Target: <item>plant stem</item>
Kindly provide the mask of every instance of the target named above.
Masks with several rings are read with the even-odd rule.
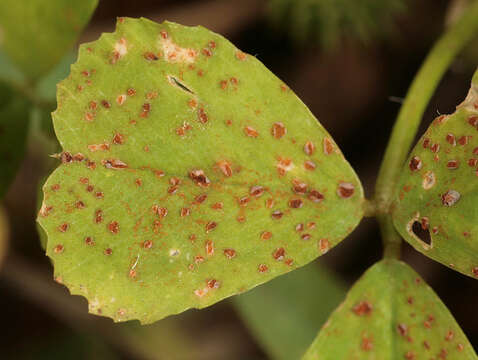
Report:
[[[380,226],[384,244],[384,257],[394,256],[398,258],[401,239],[394,229],[391,219],[390,210],[396,185],[404,163],[408,155],[426,107],[441,79],[455,57],[466,44],[471,40],[478,30],[478,1],[473,1],[463,15],[436,43],[428,55],[413,81],[398,115],[380,168],[375,190],[375,199]]]

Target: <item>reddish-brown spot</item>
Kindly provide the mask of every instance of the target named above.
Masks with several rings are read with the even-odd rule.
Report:
[[[304,151],[307,155],[311,156],[315,151],[315,146],[311,141],[307,141],[304,146]]]
[[[223,251],[223,252],[225,256],[229,259],[231,259],[235,257],[236,255],[236,251],[234,249],[228,248]]]
[[[409,163],[409,167],[411,171],[416,171],[420,170],[422,166],[422,162],[418,156],[413,156]]]
[[[337,192],[338,196],[342,198],[347,198],[351,197],[354,193],[355,189],[353,184],[349,183],[342,182],[338,184]]]
[[[116,133],[113,138],[112,142],[114,143],[112,144],[120,145],[124,143],[124,136],[122,134],[118,133]]]
[[[287,130],[283,123],[281,122],[277,122],[275,123],[274,123],[271,129],[271,133],[274,138],[279,139],[283,137],[287,132]]]
[[[304,162],[304,167],[305,169],[310,171],[315,170],[316,166],[316,164],[312,161],[308,160]]]
[[[203,256],[199,255],[198,255],[196,256],[195,256],[194,260],[196,264],[199,264],[205,261],[205,258]]]
[[[277,210],[273,211],[271,215],[273,219],[277,219],[277,220],[282,218],[283,214],[281,211]]]
[[[373,349],[373,343],[372,338],[369,338],[364,336],[362,339],[361,348],[365,351],[369,351]]]
[[[200,204],[204,202],[207,198],[207,194],[202,194],[195,197],[195,203]]]
[[[293,186],[292,188],[295,193],[300,194],[305,194],[307,191],[307,184],[298,179],[293,179],[292,182]]]
[[[90,122],[94,120],[95,116],[95,113],[89,112],[87,112],[84,117],[86,121]]]
[[[150,240],[147,240],[143,242],[143,247],[144,249],[148,249],[152,248],[153,244],[154,243]]]
[[[228,86],[228,81],[226,80],[221,80],[220,83],[219,83],[222,90],[226,90]]]
[[[140,117],[144,118],[148,117],[149,113],[151,110],[151,105],[148,103],[144,103],[142,106],[142,111],[140,113]]]
[[[249,193],[251,196],[258,197],[262,196],[265,190],[264,189],[262,186],[256,185],[257,186],[252,186],[249,191]]]
[[[180,216],[182,217],[189,216],[190,214],[190,209],[188,208],[182,208],[180,211]]]
[[[329,138],[324,138],[323,141],[323,148],[324,154],[329,155],[334,151],[334,146],[332,142]]]
[[[156,55],[152,52],[145,52],[143,55],[144,58],[149,61],[155,61],[159,59],[157,55]]]
[[[89,246],[91,246],[95,245],[95,244],[94,240],[90,237],[86,237],[85,240],[85,244]]]
[[[203,124],[206,124],[208,121],[208,116],[205,111],[204,108],[200,107],[199,107],[197,112],[199,121]]]
[[[308,197],[310,201],[317,202],[317,203],[322,201],[323,199],[324,201],[324,195],[318,191],[316,190],[311,190],[309,193]]]
[[[51,190],[54,191],[58,191],[60,189],[60,185],[58,184],[54,184],[51,186]]]
[[[330,247],[330,243],[328,239],[324,238],[322,238],[321,240],[320,238],[318,245],[319,251],[323,254],[327,253],[329,251]]]
[[[64,246],[60,244],[59,244],[55,246],[53,250],[56,254],[59,254],[63,252],[64,250]]]
[[[297,208],[301,208],[303,206],[303,202],[302,199],[290,199],[288,203],[289,207],[297,209]]]
[[[73,161],[73,157],[72,157],[71,153],[67,152],[62,152],[60,155],[60,159],[63,164],[70,163]]]
[[[430,139],[428,138],[424,138],[422,145],[425,149],[429,147],[430,143]]]
[[[108,256],[112,254],[112,249],[110,248],[108,248],[104,250],[104,254]]]
[[[415,353],[412,351],[408,351],[405,355],[405,359],[408,360],[415,360]]]
[[[96,168],[96,163],[94,161],[88,160],[86,162],[86,167],[91,170],[97,169]]]
[[[211,208],[215,210],[219,210],[223,209],[223,203],[221,202],[217,202],[213,204],[212,203]]]
[[[111,106],[111,104],[106,100],[102,100],[101,103],[103,107],[109,109]]]
[[[445,336],[445,340],[447,341],[451,341],[454,337],[454,335],[453,331],[449,330],[446,334]]]
[[[206,224],[205,229],[206,233],[208,233],[213,230],[217,227],[217,223],[213,221],[211,221]]]
[[[91,110],[95,110],[97,107],[97,103],[94,101],[90,101],[89,106],[89,107]]]
[[[212,256],[214,253],[214,244],[212,240],[207,240],[206,243],[205,247],[206,249],[206,253],[208,256]]]
[[[73,161],[75,161],[79,162],[83,161],[85,157],[84,156],[82,153],[78,153],[73,156]]]
[[[266,208],[267,208],[271,209],[274,205],[275,203],[273,199],[272,198],[268,198],[265,203]]]
[[[176,193],[179,188],[179,186],[177,185],[172,185],[174,186],[170,186],[167,191],[169,195],[170,193],[171,195]]]
[[[138,178],[136,180],[135,178],[135,183],[139,188],[142,184],[142,179]]]
[[[103,214],[102,210],[96,210],[95,213],[95,219],[94,219],[96,224],[98,224],[102,222],[103,220]]]
[[[113,234],[117,234],[119,231],[119,223],[117,221],[113,221],[108,224],[108,230]]]
[[[64,233],[65,232],[68,230],[69,226],[69,224],[68,223],[65,223],[61,224],[58,228],[59,231]]]
[[[265,264],[259,264],[258,269],[258,270],[260,273],[264,273],[268,271],[268,266]]]
[[[278,261],[282,261],[284,259],[285,255],[285,249],[281,247],[282,248],[277,248],[273,253],[272,255],[274,259]]]
[[[464,348],[463,344],[459,343],[458,345],[457,343],[457,349],[460,353],[461,352],[465,349]]]
[[[188,102],[188,106],[192,109],[196,108],[197,105],[197,101],[194,99],[189,99]]]
[[[478,128],[478,116],[474,115],[468,117],[468,123],[473,126],[473,127]]]
[[[476,277],[478,277],[478,266],[474,267],[473,267],[471,271],[472,271],[472,274]]]
[[[401,323],[397,325],[397,330],[401,336],[406,336],[408,333],[408,328],[406,324],[402,323]]]
[[[212,54],[211,50],[207,49],[208,48],[203,48],[201,51],[203,55],[205,55],[207,57],[211,57],[212,55]]]
[[[447,163],[447,168],[451,170],[458,169],[459,165],[459,161],[457,160],[449,160]]]
[[[306,241],[311,239],[311,235],[307,233],[306,234],[302,234],[301,237],[302,240]]]
[[[469,138],[469,136],[462,136],[458,139],[458,143],[463,146],[468,144]]]
[[[268,231],[265,231],[261,233],[260,238],[263,240],[268,240],[272,237],[272,233]]]
[[[244,127],[244,132],[248,137],[252,137],[254,138],[258,137],[259,133],[253,128],[249,126],[245,126],[247,127]]]
[[[217,164],[219,168],[224,175],[224,176],[228,177],[232,176],[232,170],[231,166],[229,162],[225,160],[222,160],[217,163]]]
[[[106,160],[102,160],[102,164],[103,164],[105,168],[112,169],[124,169],[128,167],[128,165],[122,161],[118,159],[104,159]]]
[[[75,203],[75,207],[78,209],[83,209],[85,206],[84,202],[80,200],[79,200]]]
[[[238,201],[239,205],[243,207],[248,205],[247,204],[250,202],[251,199],[249,198],[251,197],[245,196],[238,199]]]
[[[456,146],[456,141],[455,137],[452,133],[448,133],[446,136],[446,140],[450,145],[455,146]]]
[[[237,50],[235,54],[235,57],[239,60],[244,61],[246,58],[246,54],[243,52],[239,50]]]
[[[353,312],[358,316],[369,316],[372,312],[373,308],[371,304],[367,301],[361,301],[355,305],[352,309]]]
[[[438,153],[440,149],[440,145],[437,143],[436,143],[432,145],[430,149],[433,153]]]
[[[190,170],[189,175],[190,179],[197,185],[201,187],[207,187],[210,185],[210,181],[205,174],[203,170],[199,169],[195,169],[191,171]]]
[[[468,164],[470,167],[474,167],[478,165],[478,159],[474,158],[468,160]]]
[[[131,88],[127,89],[127,95],[130,96],[134,96],[136,94],[136,90],[134,88]]]

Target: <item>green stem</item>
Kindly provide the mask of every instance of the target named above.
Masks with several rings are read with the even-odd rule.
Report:
[[[474,1],[465,12],[463,16],[436,42],[413,81],[398,115],[380,169],[375,190],[375,200],[378,214],[384,214],[378,216],[384,243],[385,256],[398,256],[400,250],[395,250],[398,236],[391,223],[390,210],[397,181],[410,150],[426,107],[441,79],[455,57],[472,38],[478,30],[478,1]]]

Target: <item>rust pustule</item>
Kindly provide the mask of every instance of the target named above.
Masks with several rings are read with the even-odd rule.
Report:
[[[342,182],[338,184],[337,193],[339,197],[343,198],[347,198],[351,197],[354,194],[355,188],[353,184],[344,182]]]
[[[279,139],[283,137],[287,132],[287,130],[285,126],[282,122],[277,122],[273,124],[271,130],[271,134],[274,138]]]
[[[284,259],[285,255],[285,249],[281,247],[282,248],[277,248],[273,253],[272,255],[274,259],[278,261],[282,261]]]
[[[205,174],[203,170],[199,169],[195,169],[191,171],[190,170],[189,175],[190,179],[197,185],[201,187],[207,187],[210,185],[210,181]]]
[[[448,190],[447,192],[443,194],[441,198],[442,202],[442,204],[448,207],[452,206],[457,202],[458,202],[461,196],[460,193],[454,190]]]
[[[371,303],[367,301],[361,301],[355,305],[352,309],[352,310],[356,315],[361,316],[367,316],[371,315],[373,308]]]
[[[422,163],[421,159],[417,156],[413,156],[415,157],[412,157],[409,163],[409,167],[411,171],[417,171],[421,169],[422,167]]]

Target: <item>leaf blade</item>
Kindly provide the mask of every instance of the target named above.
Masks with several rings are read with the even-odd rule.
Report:
[[[150,322],[191,307],[202,308],[234,294],[239,293],[311,261],[335,245],[354,229],[362,216],[363,190],[357,177],[331,138],[301,101],[255,58],[240,51],[225,39],[201,27],[190,28],[171,23],[157,24],[150,21],[120,18],[116,33],[104,35],[96,42],[81,46],[78,62],[72,66],[72,74],[58,86],[58,109],[53,115],[56,134],[63,148],[63,164],[55,170],[44,186],[45,197],[39,219],[49,238],[47,253],[55,262],[55,273],[73,292],[90,297],[90,311],[108,315],[118,321],[134,318]],[[110,293],[124,305],[109,304]],[[163,300],[164,308],[152,307],[159,297]],[[316,170],[306,168],[306,161],[314,161]],[[105,276],[111,276],[115,281],[105,282]]]
[[[476,359],[477,357],[471,345],[446,307],[428,285],[406,264],[396,260],[383,260],[370,268],[354,285],[344,301],[330,317],[303,358],[304,360],[320,358],[325,359],[353,358],[358,359],[419,359],[434,356],[438,358],[445,357],[449,359]]]

